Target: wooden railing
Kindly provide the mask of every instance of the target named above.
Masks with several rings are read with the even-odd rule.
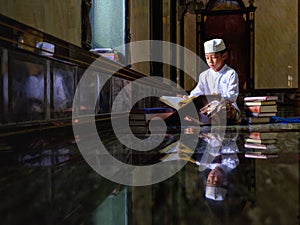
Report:
[[[14,130],[24,126],[29,127],[40,126],[47,123],[47,127],[60,124],[62,126],[69,124],[72,116],[72,108],[73,100],[76,90],[78,84],[87,71],[92,71],[96,74],[90,88],[86,91],[97,91],[99,94],[95,108],[96,115],[101,118],[110,118],[112,111],[112,105],[116,97],[123,88],[140,78],[148,77],[145,74],[132,70],[129,66],[125,66],[119,63],[105,58],[31,27],[27,26],[4,16],[0,14],[0,52],[1,68],[0,85],[1,89],[0,96],[0,129],[6,132],[8,128]],[[176,89],[167,84],[153,80],[153,82],[142,82],[143,88],[139,88],[135,89],[133,84],[130,91],[120,106],[119,113],[127,111],[126,104],[132,104],[131,100],[132,94],[139,95],[139,92],[147,92],[148,99],[142,99],[134,105],[137,107],[152,107],[161,105],[155,96],[155,90],[159,89],[172,92]],[[54,52],[44,49],[43,51],[35,46],[39,42],[46,42],[54,45]],[[82,108],[84,111],[84,103]]]

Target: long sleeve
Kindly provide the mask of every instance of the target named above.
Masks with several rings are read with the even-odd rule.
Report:
[[[226,87],[223,87],[222,90],[223,90],[222,97],[232,102],[235,102],[237,99],[239,92],[239,87],[238,76],[236,72],[234,71],[232,71],[232,75],[231,73],[229,77],[228,75],[227,83]]]
[[[203,83],[202,85],[200,78],[201,74],[200,73],[199,80],[199,81],[196,86],[191,92],[189,96],[189,97],[202,95],[205,94],[203,87]]]

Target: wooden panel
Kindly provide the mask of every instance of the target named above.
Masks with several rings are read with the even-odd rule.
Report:
[[[258,10],[255,14],[255,88],[259,89],[278,88],[298,88],[298,77],[299,71],[298,67],[299,57],[299,46],[298,42],[299,38],[299,0],[293,0],[289,1],[279,0],[276,1],[268,0],[262,1],[255,1]],[[288,86],[288,77],[289,73],[293,77],[293,81],[292,85]]]
[[[78,46],[81,46],[81,0],[66,0],[62,1],[40,0],[28,0],[24,1],[16,0],[0,0],[0,13],[6,16],[28,25],[37,29],[45,32],[67,41]]]
[[[139,41],[144,40],[149,40],[150,38],[150,19],[149,21],[150,15],[149,8],[150,4],[150,0],[130,0],[130,30],[131,42]],[[149,62],[139,62],[141,63],[136,63],[132,65],[132,69],[148,75],[150,74],[150,66]],[[134,53],[131,52],[131,53],[134,57]]]
[[[194,14],[186,13],[184,19],[184,47],[196,53],[196,45],[197,43],[196,38],[197,36],[195,24],[196,24],[196,14]],[[186,59],[184,61],[184,67],[188,72],[188,68],[191,68],[192,66],[196,67],[191,70],[196,72],[193,72],[195,73],[189,75],[185,74],[184,81],[184,86],[185,90],[191,90],[196,86],[198,79],[199,74],[195,71],[197,71],[196,68],[197,65],[192,65],[190,61]],[[192,77],[190,76],[195,75]]]

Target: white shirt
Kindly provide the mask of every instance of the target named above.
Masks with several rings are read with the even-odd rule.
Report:
[[[236,102],[239,92],[239,88],[238,75],[235,70],[225,64],[222,69],[216,72],[211,69],[206,70],[199,75],[199,80],[197,85],[190,93],[189,97],[194,96],[214,94],[219,94],[226,100],[228,100],[233,103],[234,107],[239,110]]]

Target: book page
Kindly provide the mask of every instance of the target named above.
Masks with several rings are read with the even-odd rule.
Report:
[[[181,107],[189,102],[190,102],[194,99],[192,98],[184,99],[184,98],[176,96],[163,96],[158,99],[162,102],[163,102],[168,105],[177,110],[181,108]]]

